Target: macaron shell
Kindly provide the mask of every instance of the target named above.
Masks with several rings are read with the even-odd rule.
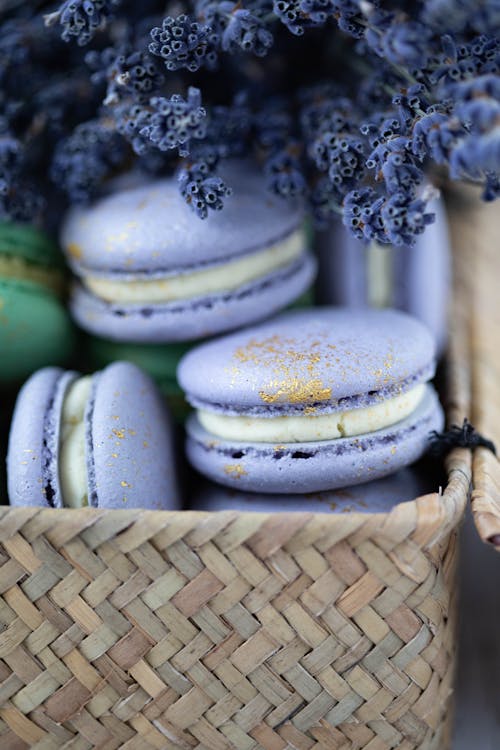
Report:
[[[425,233],[417,236],[415,244],[410,247],[400,247],[386,246],[387,258],[392,277],[392,292],[391,307],[405,311],[414,316],[427,326],[436,339],[438,353],[443,352],[447,338],[447,318],[451,281],[451,248],[444,202],[436,199],[429,204],[429,210],[435,213],[435,221],[426,227]],[[343,305],[354,308],[365,308],[369,306],[368,257],[370,250],[367,244],[356,238],[337,220],[328,231],[319,234],[316,240],[320,271],[317,278],[318,298],[322,304]]]
[[[180,503],[174,459],[173,441],[169,416],[162,398],[151,379],[132,363],[118,362],[108,367],[95,377],[92,406],[89,412],[89,424],[90,432],[87,452],[90,495],[89,504],[104,508],[176,509]]]
[[[265,177],[250,164],[239,161],[221,166],[221,175],[233,189],[233,194],[226,199],[224,209],[219,212],[212,211],[205,220],[199,219],[180,195],[176,177],[161,180],[111,194],[89,208],[75,208],[71,210],[62,228],[61,243],[73,268],[80,273],[85,270],[103,274],[166,273],[222,261],[270,246],[300,226],[303,215],[302,209],[297,203],[285,201],[267,191]]]
[[[394,299],[393,306],[405,310],[423,322],[433,334],[436,340],[438,353],[442,353],[446,345],[448,324],[448,308],[451,286],[451,248],[446,216],[442,201],[434,201],[429,208],[435,212],[436,218],[434,223],[428,226],[423,234],[419,235],[413,247],[394,249],[393,263],[395,280]]]
[[[341,513],[351,512],[374,513],[386,513],[399,503],[409,501],[420,495],[435,491],[438,484],[433,484],[424,472],[416,467],[409,467],[381,479],[349,487],[319,493],[297,494],[267,494],[238,491],[206,481],[196,489],[189,505],[189,509],[213,512],[227,510],[268,513],[281,512]]]
[[[336,305],[357,308],[368,308],[368,291],[366,273],[366,244],[357,239],[345,228],[340,220],[335,220],[329,229],[318,233],[315,239],[315,248],[317,252],[319,261],[319,271],[316,283],[318,300],[321,305]]]
[[[185,343],[149,344],[138,344],[126,342],[118,342],[91,336],[87,336],[85,342],[85,356],[92,369],[101,369],[114,361],[125,360],[133,363],[150,375],[166,398],[168,405],[175,420],[182,423],[185,419],[190,409],[184,397],[184,393],[176,381],[176,369],[181,357],[189,350],[190,345]]]
[[[204,338],[256,322],[276,313],[298,298],[311,284],[315,275],[316,265],[312,256],[306,253],[293,265],[280,270],[264,278],[233,291],[214,296],[199,298],[163,305],[114,305],[106,303],[88,292],[80,283],[75,285],[71,300],[71,311],[76,322],[86,331],[118,341],[151,342],[178,342]]]
[[[27,381],[19,392],[11,424],[8,448],[7,465],[8,492],[10,504],[14,506],[50,506],[44,488],[44,480],[47,468],[44,464],[47,454],[44,445],[46,419],[56,391],[57,385],[64,371],[57,368],[44,368],[36,373]]]
[[[344,438],[314,443],[298,443],[276,446],[271,444],[257,443],[251,444],[223,441],[205,431],[194,414],[187,421],[187,455],[194,467],[204,475],[221,484],[245,491],[273,493],[296,493],[315,492],[350,486],[386,476],[418,460],[429,449],[429,437],[432,430],[441,430],[444,423],[444,416],[433,386],[427,386],[425,395],[415,412],[406,419],[388,428],[354,438]]]
[[[432,377],[434,370],[434,342],[428,330],[418,321],[400,312],[389,310],[351,310],[343,308],[317,308],[285,313],[268,322],[204,344],[192,350],[180,361],[178,379],[192,405],[215,409],[223,413],[264,415],[280,410],[282,414],[301,413],[305,406],[315,406],[315,413],[336,408],[344,410],[373,403],[381,392],[399,391],[403,383],[409,388]]]
[[[39,286],[28,282],[0,281],[0,384],[23,379],[39,368],[48,365],[63,364],[71,354],[74,344],[75,332],[70,319],[62,303],[53,294]]]

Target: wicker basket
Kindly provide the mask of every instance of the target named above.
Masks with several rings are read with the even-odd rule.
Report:
[[[448,484],[444,491],[398,505],[388,515],[265,514],[72,510],[0,509],[0,746],[2,750],[109,749],[289,750],[445,750],[449,745],[455,642],[457,528],[467,502],[472,457],[466,449],[455,449],[447,458]],[[485,431],[498,432],[499,415],[484,413],[480,396],[495,385],[488,367],[491,352],[487,340],[477,339],[477,364],[470,373],[470,325],[480,325],[463,301],[470,298],[473,281],[468,265],[470,249],[459,233],[453,323],[448,372],[449,421],[460,422],[470,411],[471,374],[478,420]],[[478,524],[493,542],[500,531],[492,497],[499,481],[498,465],[485,450],[476,454],[477,478],[474,502]],[[489,283],[490,305],[495,299],[494,283]]]

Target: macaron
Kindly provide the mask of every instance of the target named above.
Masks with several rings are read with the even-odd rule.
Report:
[[[344,487],[380,478],[416,461],[427,451],[430,431],[443,429],[443,413],[433,387],[428,382],[435,372],[435,344],[425,325],[403,313],[390,310],[350,310],[343,308],[320,308],[285,313],[266,323],[208,342],[190,351],[179,363],[178,378],[196,412],[187,422],[187,456],[196,469],[214,481],[246,491],[273,493],[305,493]]]
[[[206,220],[199,219],[180,196],[176,179],[172,178],[117,189],[90,207],[72,209],[63,224],[61,238],[70,265],[79,279],[74,288],[71,300],[72,315],[81,327],[104,338],[132,342],[173,342],[204,338],[261,320],[288,306],[312,285],[316,263],[308,251],[302,206],[298,203],[288,202],[267,193],[264,176],[249,163],[238,161],[226,164],[221,173],[233,192],[220,212],[211,212]]]
[[[417,237],[415,245],[410,247],[396,247],[373,242],[366,244],[356,238],[339,222],[335,222],[328,231],[318,234],[316,245],[319,259],[318,298],[321,303],[347,306],[356,308],[371,307],[392,307],[412,314],[426,325],[436,338],[438,354],[443,352],[447,342],[448,308],[451,285],[451,249],[444,203],[440,198],[432,202],[430,208],[435,214],[435,222],[426,227],[425,232]]]
[[[279,512],[346,513],[352,512],[369,513],[388,513],[398,504],[435,491],[439,485],[438,481],[433,482],[427,471],[428,467],[422,468],[418,466],[404,468],[393,474],[383,478],[350,487],[317,493],[299,494],[269,494],[246,492],[221,486],[207,480],[199,484],[192,493],[188,506],[190,510],[215,512],[229,510],[244,512],[272,513]]]
[[[11,505],[24,505],[79,508],[87,506],[110,509],[115,508],[176,509],[179,504],[171,424],[162,397],[149,377],[132,363],[118,362],[93,375],[83,377],[78,373],[57,368],[45,368],[37,372],[25,383],[18,396],[11,424],[7,460],[8,495]]]
[[[57,247],[41,232],[29,226],[0,222],[0,385],[10,384],[24,379],[35,370],[45,365],[65,364],[71,354],[74,344],[75,332],[63,302],[65,283],[63,259]]]

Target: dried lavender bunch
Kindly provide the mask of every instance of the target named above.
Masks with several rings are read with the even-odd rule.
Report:
[[[387,0],[183,0],[165,8],[164,1],[146,0],[139,5],[131,0],[66,0],[58,5],[40,0],[29,9],[16,4],[0,23],[0,141],[0,198],[4,215],[21,216],[14,198],[50,172],[57,190],[63,189],[71,202],[89,200],[109,177],[134,165],[154,174],[177,170],[180,192],[199,217],[205,218],[211,210],[221,210],[230,188],[216,174],[221,158],[252,153],[261,163],[271,190],[284,198],[302,196],[321,225],[338,215],[358,238],[409,245],[433,218],[426,208],[431,193],[424,177],[433,164],[447,168],[451,178],[480,183],[486,200],[494,200],[500,192],[500,40],[500,8],[498,0],[429,0],[398,2]],[[23,215],[29,219],[28,200]]]

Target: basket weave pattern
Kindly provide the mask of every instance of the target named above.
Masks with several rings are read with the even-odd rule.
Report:
[[[308,514],[238,516],[234,513],[186,514],[4,509],[1,527],[1,619],[5,627],[0,635],[1,749],[70,747],[75,748],[263,748],[267,750],[353,747],[374,750],[385,748],[443,748],[443,721],[453,675],[454,613],[453,599],[456,549],[455,533],[423,550],[421,546],[436,534],[435,519],[442,516],[437,494],[398,507],[382,529],[373,516],[355,514],[337,518]]]
[[[457,527],[466,505],[472,461],[468,450],[454,449],[447,461],[448,483],[443,494],[434,493],[397,506],[388,514],[275,514],[68,510],[0,508],[0,748],[4,750],[90,750],[150,750],[444,750],[449,747],[450,707],[454,669]],[[459,423],[470,414],[470,322],[465,304],[471,272],[461,246],[457,259],[447,393],[449,423]]]

